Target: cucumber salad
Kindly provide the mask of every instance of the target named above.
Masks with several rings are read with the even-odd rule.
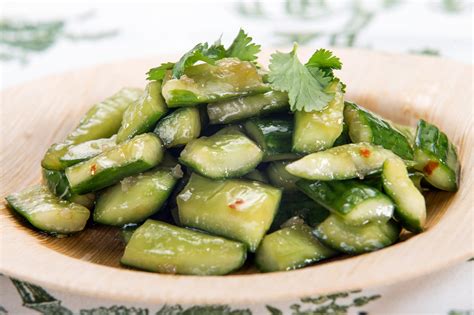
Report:
[[[285,271],[303,267],[332,257],[370,252],[395,244],[403,228],[411,234],[424,231],[427,210],[423,194],[428,190],[457,191],[459,183],[460,168],[455,146],[439,128],[423,119],[415,127],[399,125],[345,99],[345,84],[333,73],[342,67],[341,61],[330,50],[319,49],[303,64],[297,56],[297,44],[289,53],[275,51],[267,68],[256,62],[260,48],[242,29],[227,49],[220,41],[198,44],[180,58],[151,69],[147,74],[148,84],[142,89],[126,87],[91,107],[76,127],[62,142],[53,144],[47,151],[41,163],[43,183],[5,197],[8,205],[34,228],[54,236],[72,235],[94,224],[114,226],[121,230],[125,246],[121,264],[153,272],[194,275],[224,275],[254,265],[262,272]]]

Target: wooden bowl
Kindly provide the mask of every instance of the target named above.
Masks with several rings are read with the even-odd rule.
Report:
[[[1,246],[0,273],[71,293],[130,302],[167,303],[260,303],[388,284],[429,273],[474,256],[473,245],[472,157],[474,144],[472,131],[473,85],[472,79],[473,67],[439,58],[379,53],[361,50],[336,50],[345,65],[339,75],[347,85],[347,99],[355,101],[397,122],[414,125],[420,117],[438,125],[457,144],[463,169],[460,189],[456,194],[443,192],[428,194],[428,219],[426,232],[415,236],[405,235],[404,241],[379,251],[358,256],[339,259],[294,271],[262,274],[250,271],[233,275],[208,277],[164,275],[126,269],[118,264],[124,247],[116,229],[100,226],[95,226],[69,238],[56,239],[31,230],[3,204],[0,205],[0,228]],[[110,95],[123,86],[145,86],[145,71],[163,61],[176,60],[176,55],[114,63],[37,80],[3,91],[1,95],[1,144],[0,163],[2,171],[0,193],[1,197],[40,181],[40,159],[51,143],[62,140],[77,123],[88,107]],[[301,50],[300,57],[305,61],[310,51]],[[262,63],[268,62],[268,54],[263,54]]]

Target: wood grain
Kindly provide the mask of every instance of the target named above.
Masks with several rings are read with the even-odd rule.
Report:
[[[455,194],[441,192],[428,194],[428,230],[420,235],[405,234],[401,243],[373,253],[333,260],[297,271],[262,274],[256,273],[254,269],[247,269],[238,274],[221,277],[201,277],[152,274],[121,267],[118,261],[123,251],[123,246],[116,228],[96,226],[69,238],[56,239],[34,231],[2,204],[0,208],[0,273],[72,293],[130,302],[167,303],[259,303],[278,300],[286,300],[311,295],[383,285],[420,276],[474,256],[473,244],[472,153],[474,143],[472,114],[473,102],[472,79],[473,67],[437,58],[377,53],[361,50],[336,50],[345,64],[340,76],[347,85],[347,99],[355,101],[397,122],[414,125],[419,117],[439,125],[459,147],[459,156],[463,165],[461,189]],[[37,182],[40,174],[39,162],[49,145],[64,138],[91,104],[101,100],[124,86],[144,86],[144,72],[163,61],[177,59],[171,55],[152,58],[115,63],[49,77],[6,90],[1,93],[0,193],[1,197]],[[301,51],[302,60],[309,56],[310,51]],[[269,61],[267,53],[262,59],[263,64]]]

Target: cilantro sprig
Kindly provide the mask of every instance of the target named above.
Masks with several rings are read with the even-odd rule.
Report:
[[[260,46],[252,42],[252,37],[248,36],[242,28],[227,50],[221,43],[220,39],[210,46],[208,43],[199,43],[181,57],[177,63],[170,62],[164,63],[158,67],[150,69],[147,74],[148,75],[147,80],[162,80],[168,70],[172,70],[172,78],[180,78],[184,73],[185,69],[199,61],[202,61],[211,64],[215,64],[216,61],[224,58],[231,57],[237,58],[243,61],[255,61],[260,50]]]
[[[292,51],[288,53],[277,52],[271,55],[271,59],[269,67],[269,80],[273,89],[288,92],[290,107],[291,111],[318,111],[324,109],[334,97],[334,93],[330,93],[325,90],[328,85],[334,78],[333,70],[342,68],[342,64],[338,58],[332,55],[330,51],[322,49],[316,51],[304,66],[300,61],[296,53],[297,49],[297,45],[295,44]]]

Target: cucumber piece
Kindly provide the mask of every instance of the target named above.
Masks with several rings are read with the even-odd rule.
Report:
[[[391,245],[397,241],[401,230],[399,226],[392,220],[385,223],[371,223],[361,226],[352,226],[345,223],[343,219],[336,215],[332,214],[323,222],[313,230],[313,234],[325,245],[338,251],[348,254],[359,254],[374,251]]]
[[[261,149],[251,140],[239,131],[232,129],[225,129],[209,137],[202,137],[189,142],[181,153],[179,159],[181,163],[191,168],[196,172],[207,177],[217,179],[242,176],[253,170],[262,161],[263,153]]]
[[[263,83],[262,78],[257,71],[255,65],[247,61],[241,61],[235,58],[227,58],[216,61],[215,65],[205,63],[188,67],[181,78],[177,79],[171,78],[164,81],[162,93],[168,107],[174,107],[191,106],[203,103],[210,103],[225,100],[242,96],[267,92],[271,89],[268,84]]]
[[[167,168],[160,168],[145,173],[124,178],[122,181],[104,190],[98,197],[93,217],[95,222],[108,225],[121,226],[132,223],[138,223],[143,221],[160,210],[170,195],[177,182],[178,179],[174,177],[171,170]]]
[[[159,121],[154,131],[154,133],[158,135],[167,148],[185,145],[192,140],[198,138],[201,132],[201,117],[199,109],[195,107],[189,107],[187,108],[181,108],[174,111]]]
[[[135,137],[91,159],[69,167],[65,171],[65,173],[73,193],[82,194],[89,192],[98,190],[114,184],[124,178],[147,170],[155,166],[160,163],[163,157],[163,151],[162,144],[159,138],[152,133],[147,133]]]
[[[291,152],[291,142],[293,130],[293,124],[290,117],[283,118],[269,117],[267,118],[254,118],[245,122],[244,127],[246,132],[252,140],[254,140],[264,152],[264,156],[263,161],[270,161],[286,159],[293,159],[299,156]]]
[[[324,221],[330,214],[330,212],[320,205],[299,191],[290,191],[292,192],[283,193],[279,208],[271,226],[270,231],[274,231],[278,229],[290,219],[296,217],[303,219],[308,225],[315,226]]]
[[[164,100],[161,94],[161,81],[153,81],[148,83],[144,92],[138,100],[130,105],[125,111],[123,115],[121,126],[117,134],[117,143],[121,143],[138,135],[151,131],[156,124],[156,123],[168,110]]]
[[[80,144],[69,147],[66,153],[60,159],[63,165],[70,166],[81,162],[89,159],[96,156],[105,151],[116,146],[116,137],[115,135],[109,138],[104,138],[93,140],[87,141]]]
[[[311,228],[304,224],[296,224],[282,229],[265,236],[260,245],[256,253],[255,261],[259,270],[265,272],[286,271],[301,268],[321,260],[335,256],[337,252],[323,245],[312,235]]]
[[[396,157],[394,153],[384,148],[366,143],[359,143],[355,144],[348,144],[336,147],[323,151],[311,154],[291,163],[286,166],[286,170],[291,174],[305,179],[314,180],[341,180],[354,178],[358,177],[363,178],[368,175],[380,172],[386,159]]]
[[[223,275],[239,269],[244,263],[246,259],[246,249],[244,244],[219,237],[175,226],[162,222],[149,219],[134,232],[124,251],[121,263],[130,266],[150,271],[162,273],[194,275]]]
[[[124,88],[117,93],[103,101],[93,106],[85,115],[81,120],[79,124],[66,138],[63,142],[54,144],[47,151],[41,163],[42,167],[53,170],[64,170],[67,166],[62,163],[60,159],[66,154],[70,146],[82,143],[91,140],[110,137],[115,134],[119,130],[124,112],[129,105],[139,98],[142,92],[140,89],[130,88]]]
[[[40,230],[51,233],[66,234],[77,232],[83,230],[90,215],[89,210],[85,207],[59,198],[49,191],[48,187],[41,185],[38,185],[28,188],[18,193],[11,194],[5,198],[9,206],[33,225]]]
[[[91,193],[80,195],[73,193],[70,188],[68,181],[65,175],[64,171],[49,170],[42,168],[42,174],[43,182],[48,188],[52,193],[61,199],[67,200],[78,204],[90,209],[94,208],[95,198],[95,194]]]
[[[349,129],[346,123],[343,123],[343,130],[341,134],[335,141],[333,145],[334,147],[343,145],[351,143],[351,140],[349,134]]]
[[[395,213],[398,220],[406,230],[416,233],[422,232],[426,221],[426,209],[425,200],[423,196],[410,179],[405,165],[401,159],[389,159],[385,161],[382,174],[384,190],[394,201],[396,205]]]
[[[427,181],[433,186],[439,189],[449,191],[455,191],[458,189],[460,177],[460,164],[458,160],[455,145],[449,141],[448,137],[434,125],[430,124],[421,119],[418,124],[415,145],[415,153],[416,169],[423,172]]]
[[[346,224],[359,226],[371,222],[384,223],[391,219],[394,211],[394,205],[390,199],[378,190],[370,186],[364,185],[354,180],[344,181],[317,181],[300,180],[296,184],[301,191],[333,213],[342,217]]]
[[[341,89],[341,85],[337,79],[327,87],[327,91],[331,93],[335,93],[334,99],[330,102],[326,108],[320,111],[307,112],[301,111],[296,111],[294,117],[294,130],[292,142],[292,148],[294,152],[303,153],[311,153],[327,149],[333,146],[336,140],[341,134],[343,130],[343,125],[344,119],[343,114],[344,106],[343,93]]]
[[[243,120],[251,117],[265,115],[273,113],[289,111],[288,94],[284,92],[274,91],[270,91],[265,93],[237,98],[210,104],[207,107],[207,111],[209,118],[211,124],[227,124]]]
[[[250,251],[254,252],[271,224],[278,208],[281,196],[281,190],[256,181],[234,180],[224,180],[218,181],[192,174],[188,183],[177,197],[180,221],[183,225],[200,229],[219,235],[240,241],[248,245]]]
[[[390,150],[402,158],[408,160],[413,160],[413,150],[409,142],[405,136],[397,130],[391,127],[391,124],[374,114],[353,103],[346,102],[344,112],[345,121],[349,128],[349,135],[353,143],[364,142],[371,143],[376,145],[380,145],[386,149]]]
[[[270,163],[266,170],[267,175],[271,184],[276,187],[284,189],[286,191],[297,191],[296,183],[300,178],[293,175],[288,172],[285,168],[291,161],[276,161]]]
[[[411,147],[413,148],[415,143],[416,133],[416,128],[409,126],[401,124],[395,123],[389,120],[386,120],[391,126],[393,128],[400,132],[408,141]]]
[[[129,242],[133,234],[139,226],[140,225],[134,224],[129,224],[124,226],[123,226],[121,230],[121,236],[123,241],[125,245]]]
[[[257,169],[254,169],[254,170],[247,174],[243,176],[243,179],[245,179],[262,182],[263,183],[268,183],[269,181],[265,173]]]
[[[420,192],[426,191],[430,190],[424,187],[423,186],[424,178],[425,178],[424,174],[420,172],[411,172],[409,173],[408,174],[410,179],[415,186]]]

